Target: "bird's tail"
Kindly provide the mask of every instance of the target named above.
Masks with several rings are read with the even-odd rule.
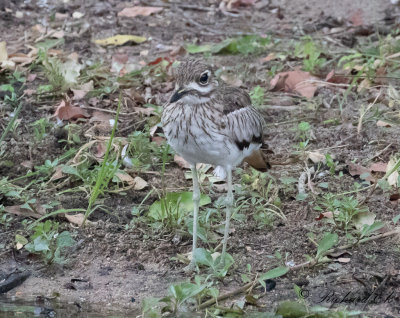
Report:
[[[262,149],[257,149],[249,156],[244,159],[244,161],[257,170],[263,172],[267,171],[270,167],[270,164],[269,164],[267,159],[261,150]]]
[[[257,149],[249,156],[244,159],[245,163],[246,162],[255,169],[262,172],[266,172],[270,167],[270,165],[268,161],[263,153],[260,149]],[[224,180],[226,179],[226,172],[223,166],[216,166],[213,172],[214,176]]]

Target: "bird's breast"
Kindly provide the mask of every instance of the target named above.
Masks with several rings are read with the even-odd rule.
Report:
[[[223,119],[219,113],[214,111],[206,105],[189,106],[169,105],[163,110],[162,123],[165,135],[170,145],[189,162],[200,162],[216,164],[216,161],[220,161],[220,157],[231,151],[229,143],[229,139],[226,135],[225,129],[226,125]]]

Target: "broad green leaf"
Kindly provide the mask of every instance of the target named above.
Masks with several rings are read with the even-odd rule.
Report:
[[[188,299],[193,297],[197,295],[204,290],[206,286],[200,285],[201,286],[194,284],[185,282],[185,283],[178,284],[172,285],[169,287],[169,291],[172,295],[178,302],[180,305]]]
[[[206,230],[198,224],[197,229],[197,237],[198,237],[204,242],[208,242]],[[189,234],[193,235],[193,219],[191,219],[187,221],[187,226]]]
[[[75,244],[75,240],[71,237],[71,235],[69,231],[64,231],[58,235],[57,240],[57,247],[60,248],[72,246]]]
[[[277,315],[281,315],[282,317],[289,318],[299,318],[306,317],[308,313],[307,309],[304,304],[294,301],[284,301],[278,305],[277,309],[275,313]]]
[[[74,175],[80,178],[82,178],[80,174],[76,168],[71,166],[65,165],[62,168],[62,172],[66,174],[69,174]]]
[[[15,235],[15,240],[16,242],[22,244],[20,245],[24,245],[28,244],[28,240],[23,236],[18,234]]]
[[[214,266],[214,261],[212,257],[210,252],[203,248],[198,248],[194,251],[194,255],[193,256],[196,262],[196,263],[207,266],[212,267]]]
[[[280,266],[270,270],[267,272],[261,275],[258,280],[259,280],[260,284],[265,288],[265,280],[270,279],[276,278],[284,275],[289,271],[289,267]]]
[[[381,221],[377,221],[370,225],[364,225],[364,226],[361,232],[362,237],[366,237],[371,235],[374,232],[384,227],[385,225],[385,223]]]
[[[49,241],[45,240],[42,236],[37,236],[39,237],[35,238],[33,243],[34,245],[34,251],[37,252],[44,251],[48,251],[49,249]]]
[[[39,42],[35,44],[36,48],[46,51],[50,49],[58,46],[62,46],[65,42],[64,38],[59,38],[61,39],[47,39],[43,41]]]
[[[211,44],[199,45],[191,44],[187,44],[185,47],[186,51],[189,53],[194,54],[199,53],[210,52],[212,48],[212,46]]]
[[[334,246],[337,243],[338,239],[338,235],[335,233],[326,233],[322,239],[319,243],[317,251],[317,258],[318,258],[324,253]]]
[[[399,221],[400,217],[400,214],[396,216],[392,219],[395,225],[398,221]]]

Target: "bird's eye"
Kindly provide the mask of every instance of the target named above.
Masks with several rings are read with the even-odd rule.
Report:
[[[202,85],[206,85],[207,84],[209,79],[209,74],[208,76],[209,72],[207,71],[203,73],[202,73],[199,79],[199,83]]]

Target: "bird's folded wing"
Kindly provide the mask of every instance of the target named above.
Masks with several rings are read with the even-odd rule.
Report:
[[[223,112],[225,116],[227,135],[229,135],[241,150],[248,147],[251,143],[262,144],[263,128],[264,120],[255,108],[251,104],[251,99],[247,93],[238,88],[232,87],[227,87],[222,90],[223,96],[221,96],[223,101]]]

